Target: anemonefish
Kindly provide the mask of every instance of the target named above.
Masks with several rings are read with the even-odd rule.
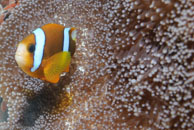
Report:
[[[73,28],[67,28],[62,25],[56,24],[54,24],[50,23],[52,24],[47,24],[43,26],[40,28],[35,29],[32,34],[29,35],[20,42],[17,46],[16,54],[15,55],[15,59],[19,67],[26,73],[32,77],[38,78],[52,83],[56,83],[59,81],[60,75],[61,73],[65,72],[69,72],[69,68],[71,60],[71,55],[72,57],[75,51],[76,35],[76,28],[72,27]]]

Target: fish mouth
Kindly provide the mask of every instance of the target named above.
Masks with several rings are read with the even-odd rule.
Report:
[[[23,55],[21,53],[17,53],[16,52],[15,57],[19,57]]]
[[[18,65],[21,66],[22,66],[26,64],[26,61],[25,56],[26,58],[25,54],[25,50],[26,46],[23,44],[18,44],[17,49],[15,55],[15,59]]]
[[[26,63],[25,59],[23,58],[22,54],[17,54],[16,52],[15,57],[15,59],[18,65],[21,66],[25,65]]]

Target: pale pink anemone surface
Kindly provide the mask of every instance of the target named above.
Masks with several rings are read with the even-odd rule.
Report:
[[[30,129],[63,130],[70,129],[178,129],[194,129],[194,36],[193,38],[194,23],[193,19],[194,15],[193,0],[187,0],[118,0],[23,0],[11,13],[11,14],[0,26],[0,95],[7,104],[8,112],[7,120],[0,123],[0,129],[4,130],[15,129],[13,130]],[[68,27],[76,27],[78,31],[76,52],[73,58],[69,73],[63,75],[58,84],[52,84],[30,77],[23,72],[17,65],[14,58],[17,43],[29,34],[35,29],[47,23],[55,23],[64,25]]]

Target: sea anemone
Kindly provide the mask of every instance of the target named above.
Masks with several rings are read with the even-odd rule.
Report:
[[[0,128],[4,129],[53,129],[57,130],[68,129],[177,129],[192,129],[194,122],[194,39],[194,22],[193,17],[194,15],[193,0],[85,0],[23,0],[11,13],[11,14],[0,26],[0,95],[7,104],[8,110],[8,116],[7,121],[0,122]],[[62,76],[59,84],[52,84],[27,76],[17,65],[14,58],[17,43],[30,33],[35,29],[47,23],[55,23],[62,24],[68,27],[74,27],[78,28],[77,48],[70,67],[70,72]]]

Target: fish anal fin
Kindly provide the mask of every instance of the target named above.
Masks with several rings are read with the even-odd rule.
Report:
[[[68,69],[69,63],[70,65],[71,58],[71,54],[68,52],[60,52],[52,56],[48,59],[47,59],[45,64],[44,65],[44,72],[45,80],[46,80],[52,83],[57,83],[59,80],[60,74],[65,71],[64,70]]]

